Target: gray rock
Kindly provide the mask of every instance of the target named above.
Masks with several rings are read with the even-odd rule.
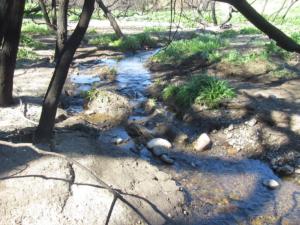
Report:
[[[276,189],[280,186],[279,182],[273,179],[267,179],[263,181],[263,185],[269,188],[270,189]]]
[[[98,91],[95,95],[95,97],[87,104],[87,108],[89,111],[93,111],[97,115],[101,116],[101,119],[108,121],[111,121],[112,125],[116,125],[126,120],[130,114],[131,110],[131,107],[129,102],[127,98],[118,94],[114,92],[108,91]]]
[[[158,147],[171,148],[172,146],[172,145],[168,140],[160,138],[155,138],[151,140],[147,143],[147,148],[149,149],[153,149],[154,147]]]
[[[211,143],[211,140],[209,136],[205,133],[201,134],[193,143],[193,146],[196,151],[200,151],[205,150],[208,148]]]
[[[162,154],[164,155],[161,155],[160,159],[164,162],[168,164],[174,164],[174,160],[167,155],[166,154]]]
[[[294,173],[296,174],[300,174],[300,168],[296,168],[298,169],[295,169]]]

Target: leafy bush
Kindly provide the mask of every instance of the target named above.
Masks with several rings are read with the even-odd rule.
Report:
[[[203,104],[210,108],[214,108],[218,106],[223,100],[228,99],[235,97],[235,93],[234,89],[230,87],[227,81],[221,80],[217,78],[206,75],[197,75],[185,84],[177,86],[173,85],[167,86],[163,91],[163,99],[166,100],[173,98],[175,101],[175,103],[181,106],[188,107],[192,104],[195,103],[199,104]]]
[[[233,38],[235,37],[240,33],[234,30],[227,30],[225,31],[224,31],[219,35],[223,38]]]
[[[232,50],[225,54],[222,59],[223,61],[231,63],[237,65],[249,63],[249,62],[257,60],[266,60],[267,57],[266,56],[264,52],[251,52],[244,54],[243,54],[236,50]]]

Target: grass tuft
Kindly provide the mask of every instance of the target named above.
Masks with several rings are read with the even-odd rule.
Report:
[[[202,104],[210,108],[216,108],[223,101],[227,99],[231,99],[236,96],[234,89],[230,87],[227,81],[206,75],[197,75],[185,84],[177,86],[173,85],[167,86],[163,91],[163,99],[165,100],[174,99],[176,104],[180,106],[187,107],[195,103],[198,104]]]

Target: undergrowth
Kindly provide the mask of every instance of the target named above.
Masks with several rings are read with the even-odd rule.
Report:
[[[163,91],[163,96],[162,96],[165,101],[173,99],[177,105],[185,107],[189,107],[191,105],[195,103],[204,105],[210,108],[214,108],[218,107],[221,102],[227,99],[231,99],[235,97],[235,92],[233,88],[231,88],[227,81],[216,78],[211,76],[205,75],[197,75],[190,80],[186,83],[181,85],[174,85],[172,84],[167,86]]]

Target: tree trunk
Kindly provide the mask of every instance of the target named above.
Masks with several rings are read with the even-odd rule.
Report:
[[[21,28],[25,4],[25,0],[0,0],[1,8],[1,33],[0,42],[1,46],[0,53],[0,106],[4,107],[13,104],[13,98],[12,94],[13,90],[13,79],[18,49],[21,31]]]
[[[39,5],[43,14],[44,19],[48,28],[49,29],[55,31],[56,31],[56,26],[53,24],[52,24],[48,13],[47,10],[44,0],[39,0]]]
[[[293,39],[289,37],[284,33],[276,27],[270,23],[261,15],[245,0],[217,0],[215,1],[224,2],[230,4],[233,6],[244,16],[255,26],[264,33],[274,40],[278,46],[290,52],[295,52],[300,53],[300,45],[297,44]]]
[[[216,3],[217,2],[213,1],[211,3],[211,12],[213,23],[216,27],[218,24],[218,22],[216,12]]]
[[[64,47],[67,40],[67,14],[68,10],[69,0],[59,0],[58,3],[57,30],[56,46],[54,58],[54,61],[58,61],[57,60]]]
[[[54,127],[55,121],[55,117],[59,100],[68,72],[69,68],[74,56],[76,50],[79,46],[85,34],[89,24],[90,19],[94,10],[95,0],[85,0],[84,2],[83,9],[81,14],[80,19],[74,31],[66,43],[64,48],[58,58],[53,76],[44,99],[42,112],[36,134],[37,141],[45,141],[49,140],[52,136],[52,132]]]
[[[102,1],[103,0],[96,0],[99,6],[102,10],[103,11],[105,16],[109,21],[116,34],[118,38],[120,38],[124,37],[124,35],[121,30],[116,20],[109,9],[106,7]]]
[[[52,0],[51,5],[51,11],[52,23],[56,28],[57,24],[57,15],[56,4],[56,0]]]

